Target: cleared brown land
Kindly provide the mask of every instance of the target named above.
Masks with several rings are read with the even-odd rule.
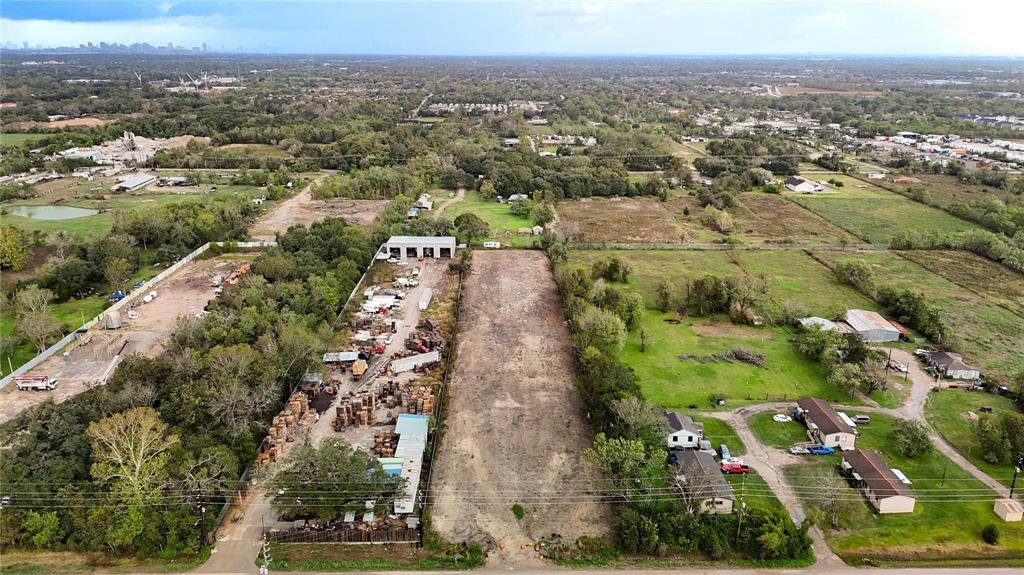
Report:
[[[654,198],[617,198],[588,198],[558,203],[557,211],[561,220],[577,223],[584,242],[595,242],[679,243],[684,231],[676,222],[672,215],[661,202]]]
[[[836,243],[843,237],[853,239],[849,234],[821,217],[778,195],[755,192],[741,195],[739,205],[731,211],[734,217],[735,234],[746,239],[777,243],[787,238],[802,242]]]
[[[89,117],[78,118],[48,122],[40,122],[30,121],[13,123],[5,128],[16,131],[27,130],[38,127],[41,128],[52,128],[56,129],[82,127],[94,127],[101,126],[115,122],[117,119],[105,119]]]
[[[324,200],[313,200],[307,187],[294,196],[282,202],[254,225],[250,232],[255,239],[273,241],[277,232],[283,232],[293,225],[299,224],[306,225],[331,217],[341,217],[351,224],[362,225],[369,225],[390,201],[388,200],[358,200],[339,198]]]
[[[595,477],[595,472],[579,458],[581,451],[592,443],[592,431],[588,427],[574,383],[574,359],[568,331],[546,255],[538,251],[503,250],[490,252],[476,251],[464,288],[455,367],[449,384],[444,435],[436,458],[431,492],[433,528],[449,541],[478,543],[492,547],[492,559],[509,567],[539,562],[531,547],[521,550],[519,546],[556,534],[570,542],[583,535],[605,535],[611,511],[604,503],[567,501],[565,497],[581,492]],[[523,506],[526,517],[517,521],[511,509],[517,503]]]
[[[104,330],[100,324],[82,336],[78,344],[70,349],[68,361],[56,354],[31,371],[59,379],[58,389],[46,392],[19,390],[12,384],[0,391],[0,422],[9,420],[25,409],[50,399],[61,402],[84,391],[110,375],[121,357],[137,352],[153,357],[161,352],[167,337],[173,332],[178,316],[195,317],[215,295],[211,280],[214,275],[226,276],[244,262],[253,259],[254,254],[231,255],[192,262],[156,286],[158,297],[147,304],[141,304],[134,308],[138,315],[136,319],[128,319],[126,307],[120,311],[124,326],[116,330]],[[120,357],[115,356],[127,340]]]

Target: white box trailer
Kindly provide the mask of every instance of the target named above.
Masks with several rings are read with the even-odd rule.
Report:
[[[431,302],[432,298],[432,288],[426,288],[422,293],[419,299],[418,306],[420,311],[426,310]]]

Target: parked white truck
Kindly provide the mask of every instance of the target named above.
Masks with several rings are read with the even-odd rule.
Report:
[[[58,380],[44,375],[34,374],[19,376],[13,379],[19,390],[27,391],[30,390],[37,391],[45,391],[54,390],[58,384]]]

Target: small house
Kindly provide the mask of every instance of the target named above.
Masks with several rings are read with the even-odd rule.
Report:
[[[852,309],[846,311],[846,323],[867,342],[883,342],[898,341],[902,335],[900,327],[887,320],[876,312],[868,310]]]
[[[840,466],[840,472],[850,479],[852,485],[859,490],[865,498],[875,509],[878,514],[913,513],[916,501],[916,497],[912,491],[875,452],[859,448],[843,453],[843,460]]]
[[[670,449],[693,449],[698,447],[700,439],[703,437],[704,425],[696,422],[691,417],[672,411],[665,411],[663,414],[667,423],[671,433],[666,437],[666,446]]]
[[[823,445],[844,450],[854,449],[856,434],[855,429],[835,411],[826,401],[815,398],[805,398],[798,401],[796,415],[803,420],[807,427],[807,435],[810,440]]]
[[[945,378],[964,380],[973,380],[980,378],[980,368],[966,364],[960,354],[942,351],[933,353],[928,358],[929,364],[940,372]]]
[[[810,193],[824,191],[825,187],[821,184],[799,176],[791,176],[785,180],[784,184],[786,188],[792,191],[802,193]]]
[[[735,500],[735,496],[731,485],[723,475],[717,463],[711,454],[701,451],[684,451],[679,454],[676,481],[676,486],[684,495],[687,500],[696,504],[700,511],[711,514],[727,514],[732,512]]]
[[[1024,507],[1021,503],[1011,499],[996,499],[993,510],[999,518],[1006,522],[1021,522],[1024,517]]]

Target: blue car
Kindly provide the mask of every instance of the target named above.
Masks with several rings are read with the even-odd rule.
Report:
[[[822,445],[817,445],[808,448],[808,452],[811,454],[820,455],[829,455],[835,453],[834,448]]]

